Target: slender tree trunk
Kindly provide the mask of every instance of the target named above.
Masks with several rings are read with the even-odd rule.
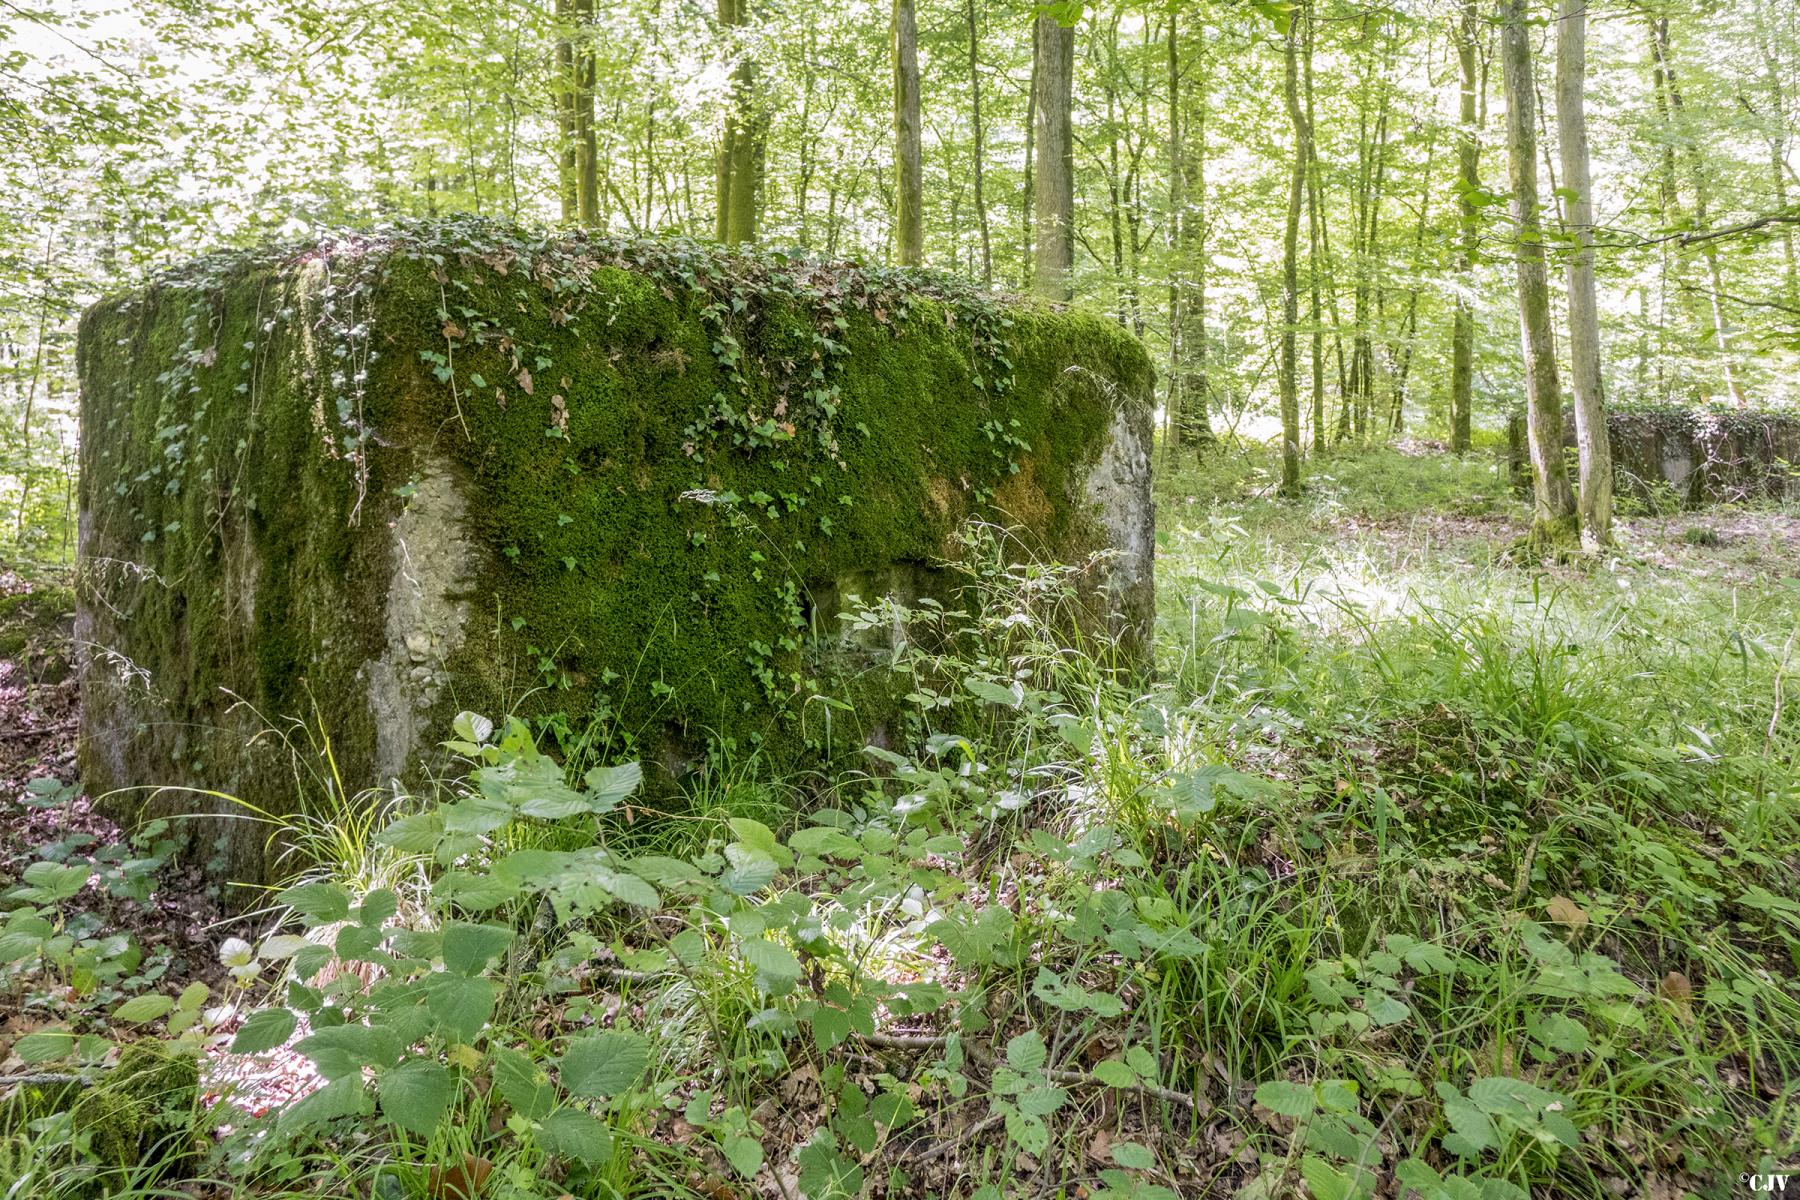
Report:
[[[1599,548],[1611,542],[1613,469],[1604,411],[1595,271],[1592,185],[1584,104],[1586,7],[1588,0],[1561,0],[1561,20],[1558,28],[1556,77],[1558,137],[1567,207],[1567,222],[1577,246],[1567,268],[1571,371],[1579,462],[1579,515],[1583,539]]]
[[[739,58],[733,72],[722,139],[717,161],[716,234],[718,240],[730,244],[754,241],[756,236],[766,137],[757,91],[757,67],[747,48],[739,44],[732,46]],[[750,0],[718,0],[718,17],[721,27],[729,34],[748,26]]]
[[[574,0],[574,13],[579,31],[575,51],[577,85],[574,100],[577,218],[581,224],[591,226],[599,224],[598,149],[594,115],[597,68],[593,37],[594,0]]]
[[[1023,183],[1020,207],[1020,268],[1021,290],[1031,290],[1034,252],[1032,223],[1036,197],[1036,171],[1038,84],[1041,52],[1039,48],[1041,21],[1034,18],[1032,25],[1032,64],[1027,89],[1027,109],[1025,117],[1025,137]]]
[[[1201,47],[1195,69],[1197,100],[1191,107],[1186,103],[1179,49],[1179,11],[1171,8],[1167,36],[1167,60],[1170,125],[1169,237],[1174,259],[1170,277],[1170,425],[1179,444],[1204,448],[1216,444],[1209,417],[1208,359],[1205,288],[1205,125],[1206,85],[1203,26],[1195,26]]]
[[[1035,86],[1036,132],[1039,159],[1036,170],[1033,293],[1063,303],[1072,298],[1073,236],[1073,168],[1072,101],[1075,31],[1048,15],[1039,15],[1037,22]]]
[[[923,262],[923,196],[918,41],[913,0],[893,0],[893,55],[896,186],[896,260],[902,266],[917,266]]]
[[[973,195],[981,243],[982,278],[984,283],[991,288],[993,281],[991,237],[984,192],[984,131],[981,112],[981,86],[979,64],[979,43],[975,0],[967,0],[966,10],[969,40],[969,62],[972,112],[973,154]]]
[[[1534,470],[1534,512],[1531,541],[1538,546],[1572,543],[1578,537],[1578,517],[1563,455],[1563,425],[1538,190],[1534,78],[1525,0],[1504,0],[1502,44],[1503,76],[1507,94],[1507,132],[1511,188],[1511,206],[1516,232],[1516,263],[1527,398],[1527,420],[1530,454]]]
[[[1404,411],[1418,317],[1420,289],[1416,283],[1409,287],[1406,311],[1398,340],[1393,344],[1391,354],[1393,368],[1390,431],[1397,436],[1404,430]],[[1424,244],[1432,193],[1433,177],[1432,169],[1435,163],[1436,125],[1431,125],[1427,135],[1427,152],[1424,164],[1412,256],[1412,265],[1415,276],[1423,271]]]
[[[1279,377],[1282,434],[1282,470],[1280,493],[1290,498],[1298,495],[1301,487],[1299,410],[1296,353],[1296,327],[1298,311],[1298,231],[1310,151],[1311,133],[1299,99],[1298,41],[1300,34],[1295,26],[1308,19],[1304,9],[1295,11],[1284,46],[1284,96],[1294,140],[1292,165],[1283,244],[1283,287]]]
[[[1306,23],[1302,69],[1305,121],[1308,132],[1306,164],[1306,206],[1308,218],[1308,248],[1309,320],[1312,451],[1321,455],[1327,448],[1327,421],[1324,390],[1323,354],[1323,332],[1321,306],[1321,216],[1319,202],[1313,81],[1313,63],[1316,24],[1309,18]]]
[[[578,219],[579,209],[576,179],[576,96],[577,88],[573,36],[574,13],[572,0],[556,0],[557,38],[555,52],[557,69],[556,80],[556,103],[559,133],[559,170],[558,191],[563,223],[573,223]]]
[[[1188,266],[1180,257],[1183,249],[1182,228],[1185,216],[1183,141],[1179,44],[1179,8],[1171,6],[1166,33],[1166,58],[1169,138],[1167,240],[1172,253],[1169,280],[1169,345],[1163,450],[1166,458],[1184,424],[1184,348],[1182,335],[1184,318],[1183,279]]]
[[[1474,201],[1479,188],[1479,127],[1477,109],[1476,39],[1480,21],[1477,0],[1463,0],[1456,35],[1460,80],[1460,119],[1458,135],[1458,236],[1457,261],[1458,283],[1453,320],[1449,427],[1451,452],[1466,453],[1471,447],[1473,388],[1473,312],[1474,266],[1478,249],[1479,207]]]
[[[1741,408],[1745,402],[1737,381],[1730,340],[1730,328],[1724,310],[1722,275],[1715,244],[1709,240],[1701,243],[1703,259],[1707,268],[1714,339],[1727,392],[1733,403]],[[1668,112],[1678,129],[1684,124],[1685,108],[1672,59],[1667,19],[1656,22],[1653,48],[1667,98]],[[1694,231],[1703,233],[1709,230],[1709,183],[1699,147],[1693,144],[1688,154],[1694,191]]]
[[[1752,10],[1759,51],[1763,60],[1771,112],[1767,124],[1773,194],[1779,210],[1786,210],[1789,203],[1787,184],[1787,165],[1789,138],[1787,119],[1787,90],[1783,83],[1783,71],[1777,55],[1777,46],[1768,22],[1764,0],[1752,0]],[[1797,266],[1796,247],[1792,226],[1784,226],[1781,233],[1784,264],[1784,298],[1791,306],[1800,296],[1800,270]]]

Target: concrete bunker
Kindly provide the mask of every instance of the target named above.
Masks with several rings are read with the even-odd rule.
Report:
[[[86,647],[80,760],[90,793],[173,785],[227,792],[272,813],[292,810],[300,794],[287,744],[327,735],[347,786],[414,773],[460,709],[565,714],[571,726],[604,721],[616,754],[679,769],[719,745],[762,748],[778,763],[817,762],[854,749],[886,718],[869,698],[827,738],[797,718],[808,696],[833,686],[817,630],[836,598],[853,589],[926,594],[969,519],[1008,524],[1032,553],[1070,564],[1110,551],[1091,583],[1089,611],[1132,655],[1146,653],[1152,609],[1151,365],[1142,345],[1105,317],[990,297],[947,277],[726,251],[703,243],[549,235],[465,218],[205,259],[91,309],[81,324],[82,423],[80,644]],[[266,831],[246,822],[219,822],[226,868],[247,879],[265,873]],[[209,811],[220,803],[181,790],[153,795],[155,811]],[[147,792],[120,791],[111,805],[141,811]]]

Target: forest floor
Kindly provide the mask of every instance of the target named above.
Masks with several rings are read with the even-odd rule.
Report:
[[[270,971],[334,995],[333,1020],[360,1021],[342,929],[364,918],[310,892],[287,911],[229,925],[200,877],[99,816],[73,788],[73,695],[43,613],[0,668],[0,886],[42,860],[93,865],[63,927],[84,947],[123,935],[138,951],[117,970],[0,971],[13,1005],[0,1026],[0,1076],[37,1069],[28,1036],[49,1029],[112,1032],[126,997],[205,988],[206,1104],[191,1123],[208,1152],[170,1164],[145,1146],[112,1194],[494,1197],[923,1195],[1157,1197],[1720,1197],[1739,1194],[1741,1175],[1800,1164],[1800,724],[1786,702],[1800,622],[1800,513],[1773,509],[1625,515],[1617,554],[1552,566],[1509,562],[1524,516],[1496,459],[1376,453],[1315,463],[1305,499],[1277,504],[1262,454],[1165,465],[1159,483],[1158,686],[1142,695],[1014,642],[949,669],[958,677],[1020,663],[1018,718],[832,789],[842,814],[746,767],[710,784],[681,822],[600,825],[611,857],[663,889],[648,918],[591,913],[534,969],[494,968],[488,1064],[467,1032],[379,1076],[466,1080],[451,1125],[420,1125],[400,1087],[377,1087],[387,1133],[374,1132],[358,1077],[322,1059],[323,1092],[297,1039],[324,1019],[316,1004],[263,1040]],[[398,925],[456,925],[414,857],[313,862],[308,887],[398,896]],[[76,1196],[104,1177],[81,1149],[54,1151],[42,1123],[0,1145],[0,1196]],[[616,1034],[648,1047],[629,1084],[550,1102],[506,1072],[541,1061],[575,1090],[577,1048]],[[330,972],[282,971],[274,944],[297,926],[340,939]],[[691,909],[675,904],[684,862],[712,871],[734,865]],[[613,1127],[604,1151],[556,1122],[591,1110]],[[310,1099],[322,1125],[280,1122],[280,1090]],[[490,763],[517,764],[496,734],[475,737]],[[572,845],[552,834],[509,843],[533,854]],[[350,1087],[341,1113],[317,1100]]]

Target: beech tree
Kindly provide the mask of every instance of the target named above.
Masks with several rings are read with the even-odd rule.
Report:
[[[895,259],[900,265],[917,266],[923,261],[923,176],[920,119],[920,87],[918,57],[918,39],[913,0],[893,0],[893,55],[895,154]]]
[[[1517,288],[1527,405],[1527,428],[1533,476],[1534,504],[1531,541],[1548,545],[1572,542],[1578,534],[1576,506],[1563,455],[1563,423],[1538,183],[1535,83],[1526,0],[1505,0],[1502,6],[1502,61],[1507,100],[1507,135]]]
[[[1579,464],[1579,514],[1583,540],[1597,547],[1611,543],[1613,467],[1605,419],[1599,324],[1595,280],[1593,197],[1584,102],[1585,82],[1586,0],[1562,0],[1557,36],[1556,86],[1558,141],[1563,175],[1561,188],[1566,198],[1566,223],[1576,245],[1567,269],[1570,358]]]
[[[1074,175],[1075,161],[1072,122],[1072,103],[1076,29],[1047,11],[1036,17],[1033,87],[1035,149],[1033,291],[1050,300],[1067,301],[1073,297],[1074,231]]]

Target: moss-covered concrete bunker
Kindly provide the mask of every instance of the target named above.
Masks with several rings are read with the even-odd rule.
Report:
[[[93,308],[82,321],[81,642],[85,647],[81,766],[90,792],[173,784],[216,789],[275,812],[293,809],[297,790],[281,738],[254,735],[296,719],[328,735],[347,787],[408,774],[460,709],[566,713],[572,730],[603,724],[614,756],[640,755],[677,773],[722,741],[792,763],[858,748],[893,716],[868,694],[826,723],[809,696],[835,687],[833,608],[848,591],[925,591],[971,518],[1016,526],[1030,550],[1068,564],[1111,550],[1090,572],[1092,610],[1137,652],[1151,621],[1150,363],[1141,345],[1104,317],[991,299],[945,277],[723,252],[705,244],[548,236],[465,219],[211,259]],[[240,822],[226,844],[229,870],[259,873],[265,834]],[[164,809],[206,809],[190,792],[156,799]]]

